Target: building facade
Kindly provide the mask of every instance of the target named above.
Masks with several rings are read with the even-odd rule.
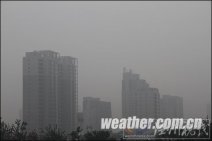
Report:
[[[58,58],[58,82],[57,86],[58,96],[58,124],[61,129],[65,129],[64,130],[69,132],[75,130],[77,125],[77,120],[78,106],[77,108],[78,102],[78,94],[77,96],[78,90],[78,86],[77,81],[78,83],[77,76],[77,66],[78,64],[77,59],[74,58],[69,56],[62,56]]]
[[[126,118],[132,116],[136,116],[140,118],[158,118],[160,113],[160,96],[159,92],[157,88],[153,88],[149,87],[149,85],[145,80],[141,79],[140,78],[139,74],[132,73],[132,71],[126,71],[125,67],[123,71],[122,88],[122,117]]]
[[[110,118],[112,117],[111,112],[111,103],[109,102],[102,101],[98,98],[88,97],[84,97],[83,100],[83,126],[84,130],[100,130],[101,124],[101,118]]]
[[[40,51],[27,52],[25,57],[23,59],[23,120],[27,122],[29,129],[39,129],[47,127],[49,125],[58,125],[61,129],[68,130],[73,130],[76,124],[77,106],[77,59],[70,57],[66,57],[60,56],[57,52],[46,50]]]
[[[160,101],[161,109],[161,116],[159,117],[166,118],[183,118],[183,98],[178,96],[164,95],[163,95]]]

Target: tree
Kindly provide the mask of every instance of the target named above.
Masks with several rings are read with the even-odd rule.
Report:
[[[46,127],[43,131],[42,129],[42,134],[43,134],[41,139],[48,140],[66,140],[66,136],[67,137],[65,133],[65,131],[63,131],[56,126],[52,127],[53,126],[50,126]]]
[[[76,131],[72,131],[69,135],[70,135],[72,140],[80,140],[80,138],[82,130],[80,127],[77,127]]]
[[[28,140],[34,141],[39,139],[39,137],[36,131],[37,130],[32,130],[34,131],[29,132],[27,137],[27,141]]]
[[[22,120],[16,120],[14,125],[13,123],[12,125],[12,129],[11,129],[13,132],[13,139],[18,140],[26,140],[27,133],[26,129],[27,123],[25,122],[20,121]]]
[[[88,132],[84,134],[85,139],[88,140],[109,140],[110,138],[110,131],[88,131]]]
[[[1,127],[0,131],[1,135],[1,140],[11,140],[13,135],[13,129],[10,125],[5,123],[5,122],[1,120]]]

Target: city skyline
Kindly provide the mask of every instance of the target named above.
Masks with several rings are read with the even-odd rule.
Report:
[[[175,117],[182,118],[183,116],[183,112],[178,116],[177,117],[178,113],[169,113],[172,112],[174,107],[172,105],[171,110],[169,106],[169,111],[164,110],[164,105],[167,106],[170,104],[174,104],[172,103],[174,99],[178,100],[178,98],[183,99],[182,97],[172,95],[168,95],[166,94],[160,95],[158,88],[151,88],[147,82],[146,84],[146,80],[142,79],[140,79],[140,74],[133,73],[131,68],[128,73],[125,67],[123,67],[123,77],[122,86],[124,83],[124,78],[130,78],[130,76],[126,77],[128,75],[132,75],[131,77],[134,81],[136,80],[140,80],[142,85],[140,86],[145,87],[146,87],[149,89],[156,90],[159,96],[160,104],[155,107],[159,106],[159,114],[156,116],[146,116],[146,114],[142,113],[142,111],[143,110],[139,109],[139,114],[136,113],[132,114],[128,114],[128,116],[130,116],[136,115],[139,117],[152,117],[156,118],[161,117],[165,118],[169,117],[173,118]],[[29,58],[30,57],[30,53],[33,55],[33,53],[38,53],[38,54],[40,57],[45,57],[45,55],[49,56],[48,53],[50,53],[50,57],[51,57],[51,53],[53,53],[52,55],[56,57],[61,57],[57,59],[59,63],[65,61],[67,65],[68,64],[72,62],[71,60],[67,60],[69,56],[59,56],[61,55],[57,52],[50,50],[38,50],[31,52],[26,52],[26,54]],[[100,99],[101,98],[95,97],[93,97],[93,98],[89,96],[90,97],[83,97],[83,103],[82,103],[76,106],[81,106],[85,107],[81,110],[88,106],[83,106],[84,100],[86,99],[90,100],[89,99],[93,102],[95,101],[100,102]],[[206,115],[204,116],[208,116],[210,119],[210,115],[208,115],[209,111],[209,104],[207,104]],[[164,101],[164,98],[166,98],[166,102],[169,102],[169,104],[163,104],[161,106],[161,101]],[[100,122],[99,125],[97,123],[94,128],[93,126],[89,127],[95,129],[100,129],[99,127],[97,128],[97,126],[100,126]],[[127,116],[123,116],[123,102],[122,104],[122,117],[127,117]],[[78,112],[77,110],[75,115],[79,115],[77,114],[80,113],[80,109]],[[75,122],[77,122],[74,124],[78,125],[77,120],[78,117],[77,117]],[[135,90],[137,90],[138,85],[135,85]],[[132,96],[133,92],[129,92],[130,95],[128,96]],[[85,128],[84,126],[87,125],[83,122],[83,129]],[[136,107],[132,107],[132,108],[130,111],[136,108],[137,109]],[[179,107],[179,103],[175,105]],[[139,100],[138,97],[134,100]],[[83,116],[83,120],[85,119],[85,116]],[[181,102],[182,105],[180,106],[183,106],[183,102]],[[147,93],[147,95],[148,95],[152,93]],[[54,125],[53,122],[50,124]],[[172,102],[171,102],[168,100],[172,100]],[[63,107],[63,111],[64,109],[66,107]],[[24,111],[22,108],[21,110],[24,112]],[[100,109],[97,113],[101,111]],[[28,69],[29,69],[29,67],[25,68]],[[112,114],[112,109],[110,109],[111,111]],[[45,125],[41,126],[44,127],[45,127]],[[67,110],[64,114],[66,114]],[[85,111],[82,112],[82,113],[83,114]],[[168,114],[172,114],[172,116],[170,115]],[[25,121],[27,120],[21,119]],[[64,91],[63,89],[60,90]],[[23,113],[20,114],[24,115]],[[162,114],[167,113],[164,115]],[[65,82],[64,85],[66,85]],[[101,101],[101,102],[105,102],[103,101]],[[149,107],[151,105],[150,103]],[[141,104],[139,107],[141,106],[142,108]],[[144,116],[141,115],[144,114]],[[122,88],[123,90],[123,85]],[[122,97],[123,99],[123,94]],[[148,99],[143,99],[146,100]],[[92,118],[87,118],[90,119]],[[96,121],[95,119],[94,122]],[[43,56],[42,55],[43,52]]]
[[[50,125],[56,125],[61,129],[70,132],[74,130],[79,126],[84,130],[101,130],[101,118],[112,118],[111,102],[102,101],[97,97],[83,97],[83,103],[78,103],[78,59],[70,56],[61,56],[60,53],[50,50],[37,50],[39,51],[26,52],[23,58],[23,119],[20,119],[28,123],[28,131],[36,129],[43,129]],[[141,118],[183,118],[183,98],[178,96],[160,95],[158,88],[152,88],[145,80],[140,78],[140,74],[135,74],[130,68],[128,72],[124,66],[123,70],[122,82],[122,118],[126,118],[135,116]],[[78,106],[79,104],[83,106],[83,112],[78,111]]]
[[[18,118],[22,105],[22,68],[21,62],[25,52],[29,52],[35,50],[54,50],[66,56],[74,56],[79,59],[79,103],[82,103],[83,97],[89,96],[94,97],[98,97],[105,101],[111,101],[113,117],[121,117],[121,89],[122,67],[130,68],[135,72],[139,74],[142,79],[147,80],[151,86],[159,89],[161,95],[174,95],[183,97],[184,113],[184,118],[191,117],[206,117],[206,103],[211,102],[211,56],[210,27],[211,23],[210,6],[210,2],[82,2],[84,3],[76,2],[41,2],[2,2],[2,21],[2,34],[1,78],[2,76],[1,84],[2,118],[6,121],[11,122]],[[82,112],[82,104],[78,109]]]
[[[23,58],[23,118],[22,120],[28,123],[28,130],[42,129],[50,125],[56,125],[60,128],[66,131],[71,132],[79,126],[84,130],[100,130],[101,124],[101,118],[111,118],[112,116],[111,102],[102,101],[97,97],[83,97],[83,103],[78,103],[78,59],[68,56],[61,56],[60,53],[50,50],[37,50],[39,51],[26,52],[26,54]],[[128,72],[124,66],[123,71],[122,82],[122,118],[124,118],[136,116],[140,118],[182,118],[183,116],[183,98],[176,96],[165,95],[161,96],[160,95],[158,88],[152,88],[145,80],[140,78],[140,74],[135,74],[130,68]],[[82,115],[78,110],[78,104],[83,106]]]

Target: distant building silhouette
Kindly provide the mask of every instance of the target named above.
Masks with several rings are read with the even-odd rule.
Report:
[[[125,67],[123,71],[122,90],[122,116],[126,118],[130,116],[136,116],[142,118],[158,118],[160,110],[160,96],[159,92],[157,88],[150,88],[148,83],[144,80],[139,78],[139,74],[132,73],[132,71],[126,71]]]
[[[100,99],[98,98],[88,97],[84,97],[83,100],[83,108],[84,130],[90,129],[93,130],[100,130],[101,124],[101,118],[110,118],[112,117],[111,112],[111,104],[110,102],[100,101]]]
[[[60,128],[68,132],[76,129],[77,120],[78,104],[78,77],[77,79],[78,73],[78,63],[77,59],[69,56],[60,56],[58,59],[58,70],[57,89],[58,93],[57,97],[58,101],[58,124]]]
[[[183,98],[178,96],[164,95],[163,95],[160,101],[161,109],[161,116],[159,117],[166,118],[183,118]]]
[[[77,122],[77,95],[77,59],[67,56],[60,56],[57,52],[46,50],[40,51],[27,52],[25,57],[23,59],[23,120],[27,122],[29,129],[35,129],[44,128],[49,125],[57,125],[64,130],[69,131],[74,130]]]

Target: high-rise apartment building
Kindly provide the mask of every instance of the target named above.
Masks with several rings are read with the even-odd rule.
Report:
[[[111,118],[111,103],[109,102],[101,101],[99,98],[85,97],[83,99],[83,115],[84,123],[83,121],[84,128],[83,126],[84,130],[90,129],[95,130],[100,130],[101,124],[101,118]]]
[[[136,116],[140,118],[155,118],[159,117],[160,107],[160,96],[159,92],[157,88],[153,88],[149,87],[149,85],[145,80],[141,79],[140,80],[139,74],[132,73],[132,71],[126,71],[125,67],[123,71],[122,90],[122,117],[124,117],[126,118],[130,116]]]
[[[160,101],[161,109],[160,113],[161,113],[160,117],[165,118],[183,118],[183,98],[178,96],[164,95],[163,95]]]
[[[75,130],[77,125],[77,115],[78,111],[77,107],[78,103],[78,94],[77,96],[78,90],[77,86],[78,88],[77,81],[78,83],[77,76],[77,63],[78,65],[77,59],[74,58],[69,56],[60,56],[58,60],[58,78],[57,83],[58,81],[57,88],[58,96],[57,94],[58,106],[58,124],[60,128],[70,132],[71,131]]]
[[[76,125],[77,107],[77,59],[71,57],[67,57],[61,56],[57,52],[46,50],[40,51],[27,52],[25,57],[23,59],[23,120],[27,122],[29,129],[37,129],[44,128],[49,125],[58,125],[61,129],[70,131],[74,129]]]

